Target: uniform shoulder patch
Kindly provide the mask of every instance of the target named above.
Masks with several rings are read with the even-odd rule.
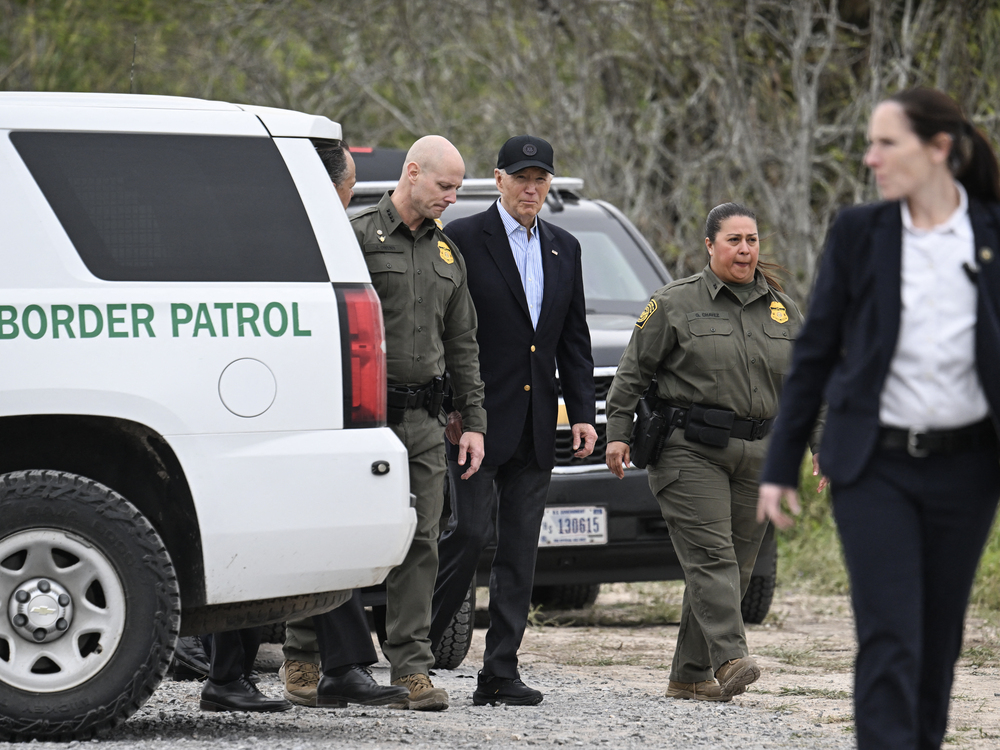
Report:
[[[657,309],[657,305],[655,300],[651,299],[640,315],[636,323],[636,327],[642,328]]]
[[[455,260],[450,247],[446,242],[438,240],[439,255],[444,262],[448,264],[453,264]]]
[[[770,305],[771,316],[772,320],[782,324],[787,322],[789,320],[785,306],[781,303],[777,301],[772,301]]]

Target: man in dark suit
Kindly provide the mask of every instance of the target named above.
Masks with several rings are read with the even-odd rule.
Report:
[[[469,287],[479,318],[480,373],[485,385],[485,405],[489,421],[483,464],[476,475],[463,474],[452,445],[449,466],[453,519],[439,542],[439,571],[434,596],[430,639],[435,646],[460,607],[474,575],[481,550],[493,540],[494,519],[498,541],[490,579],[490,619],[483,666],[473,698],[474,704],[536,705],[544,696],[519,680],[517,656],[529,612],[538,539],[554,457],[558,402],[556,367],[578,457],[588,456],[595,446],[595,395],[590,338],[586,320],[580,244],[570,233],[538,219],[554,174],[552,146],[543,139],[526,135],[509,139],[500,150],[495,176],[501,198],[486,211],[448,224],[447,231],[466,259]],[[461,416],[451,413],[446,433],[453,445],[461,434]]]

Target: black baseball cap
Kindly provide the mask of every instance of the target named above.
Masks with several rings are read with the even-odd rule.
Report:
[[[552,146],[544,139],[529,135],[511,137],[500,149],[497,162],[497,168],[511,174],[528,167],[539,167],[554,175],[554,159]]]

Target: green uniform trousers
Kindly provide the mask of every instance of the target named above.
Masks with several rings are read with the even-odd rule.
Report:
[[[428,636],[431,617],[431,604],[438,567],[438,542],[440,519],[443,511],[446,456],[443,441],[443,427],[440,420],[432,417],[423,409],[407,409],[402,423],[390,427],[408,450],[410,491],[416,498],[417,524],[413,541],[402,563],[390,571],[386,579],[386,642],[382,644],[382,651],[390,663],[392,680],[411,674],[428,674],[434,661]],[[283,652],[286,659],[319,663],[318,647],[311,619],[288,622]]]
[[[712,679],[720,666],[729,660],[748,655],[740,602],[747,588],[766,526],[756,522],[758,479],[766,453],[767,440],[749,441],[732,438],[724,449],[687,441],[679,428],[671,436],[656,465],[649,472],[649,484],[658,501],[685,578],[681,620],[669,680],[688,683]]]

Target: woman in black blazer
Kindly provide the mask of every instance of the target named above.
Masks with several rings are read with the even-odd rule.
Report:
[[[965,611],[976,568],[1000,498],[997,429],[1000,406],[1000,195],[997,160],[989,144],[946,93],[915,88],[885,99],[872,113],[865,163],[873,171],[883,202],[847,209],[838,216],[830,231],[806,322],[797,341],[761,483],[758,516],[786,529],[792,521],[780,508],[783,499],[794,514],[799,510],[795,488],[806,440],[823,399],[829,406],[819,454],[820,469],[831,481],[833,508],[850,577],[858,640],[855,681],[855,717],[858,748],[939,748],[945,732],[954,665],[960,652]]]

